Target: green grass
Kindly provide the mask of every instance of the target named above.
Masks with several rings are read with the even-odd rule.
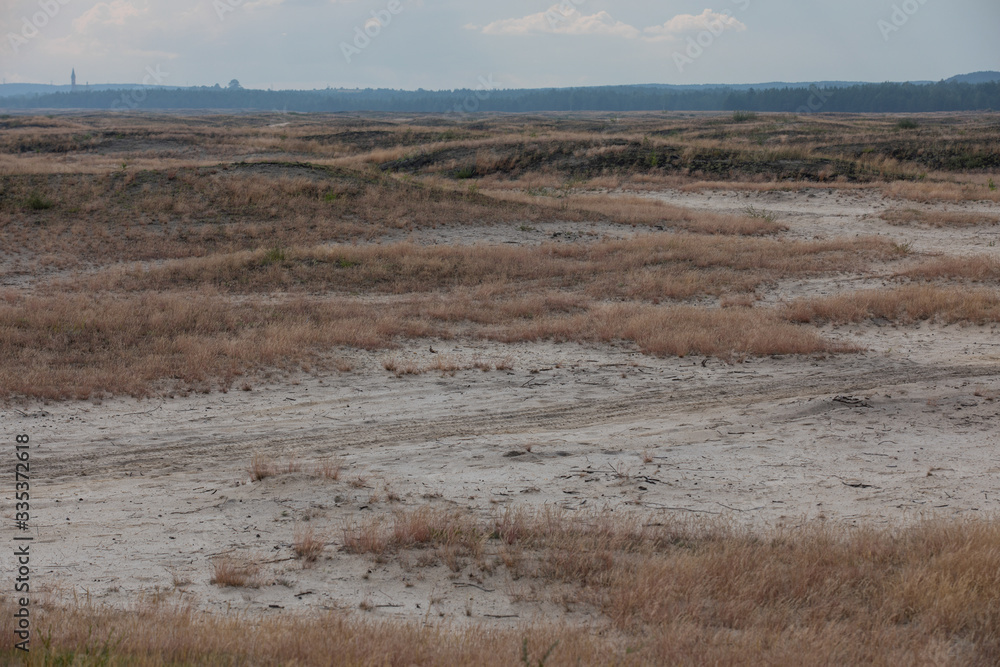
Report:
[[[47,210],[54,206],[54,203],[37,193],[32,193],[25,203],[28,209],[36,211]]]
[[[287,253],[285,249],[280,246],[275,246],[267,251],[262,260],[262,265],[267,266],[274,264],[282,263],[287,260]]]

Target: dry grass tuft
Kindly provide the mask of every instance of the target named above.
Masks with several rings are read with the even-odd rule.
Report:
[[[253,453],[248,471],[250,474],[252,481],[261,481],[277,474],[278,466],[272,458],[261,453]]]
[[[343,461],[339,459],[328,459],[321,462],[316,466],[315,473],[318,476],[331,481],[339,481],[344,465]]]
[[[314,527],[310,526],[306,527],[297,526],[294,531],[293,546],[293,550],[297,557],[303,561],[303,566],[307,567],[316,562],[321,555],[325,548],[325,541],[322,536],[317,535]]]
[[[344,550],[350,553],[380,555],[405,549],[434,546],[446,552],[449,557],[480,556],[488,534],[467,512],[435,510],[425,507],[412,512],[401,512],[394,515],[391,524],[383,518],[370,519],[344,528]]]
[[[240,559],[229,556],[221,556],[212,561],[212,575],[210,583],[221,587],[257,588],[263,585],[260,566],[245,559]]]
[[[411,361],[404,361],[392,356],[383,362],[383,367],[388,371],[394,374],[398,378],[408,375],[419,375],[424,372],[417,364]]]
[[[381,555],[389,549],[391,542],[390,534],[385,530],[383,517],[370,517],[359,522],[343,527],[343,550],[349,553],[363,553],[377,555]]]

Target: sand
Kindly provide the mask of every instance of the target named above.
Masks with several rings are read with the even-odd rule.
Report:
[[[820,520],[852,525],[896,525],[932,516],[988,517],[1000,510],[998,435],[1000,431],[1000,337],[994,327],[921,325],[909,327],[867,325],[824,329],[825,336],[866,346],[864,354],[753,359],[731,364],[713,358],[647,358],[628,346],[421,341],[391,352],[350,352],[354,371],[304,374],[256,382],[251,390],[150,399],[13,405],[0,408],[4,434],[30,434],[35,579],[47,590],[126,608],[146,596],[165,596],[207,611],[242,610],[267,614],[366,607],[375,616],[514,623],[539,615],[587,618],[588,609],[562,607],[498,570],[411,568],[342,552],[344,528],[371,517],[427,506],[467,510],[485,519],[516,505],[576,512],[643,512],[656,518],[701,517],[768,529]],[[872,193],[666,194],[655,195],[672,203],[723,211],[753,205],[775,211],[794,237],[885,234],[913,243],[917,252],[994,252],[999,228],[941,229],[892,227],[877,218],[877,211],[897,204]],[[462,362],[506,360],[511,369],[396,377],[382,366],[392,356],[427,365],[443,354]],[[226,555],[250,559],[263,566],[261,588],[221,588],[210,583],[213,559]],[[766,302],[885,283],[885,275],[780,284],[764,295]],[[328,548],[316,566],[305,569],[291,551],[295,530],[308,524],[325,536]],[[248,471],[254,453],[298,469],[255,482]],[[495,242],[531,242],[519,228],[491,229]],[[315,467],[330,458],[344,464],[339,481],[316,475]]]

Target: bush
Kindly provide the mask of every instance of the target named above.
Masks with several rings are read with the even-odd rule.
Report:
[[[261,263],[266,266],[268,265],[285,262],[287,258],[287,254],[284,248],[280,246],[275,246],[267,251]]]
[[[28,199],[26,203],[27,207],[31,210],[35,210],[36,211],[49,209],[53,207],[53,203],[49,200],[46,199],[37,193],[33,193]]]
[[[918,128],[919,124],[915,120],[911,119],[901,119],[896,125],[897,129],[904,130],[910,130]]]
[[[734,123],[740,123],[745,122],[752,121],[757,119],[757,115],[755,112],[747,111],[735,111],[732,118]]]

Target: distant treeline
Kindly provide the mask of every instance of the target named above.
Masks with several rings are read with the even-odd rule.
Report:
[[[408,91],[381,89],[350,90],[276,91],[213,87],[62,92],[0,99],[0,108],[14,109],[203,110],[239,110],[293,112],[423,112],[438,113],[576,111],[705,111],[816,112],[864,112],[887,113],[951,111],[1000,110],[1000,82],[974,84],[943,82],[927,84],[891,83],[857,85],[840,88],[780,88],[739,90],[725,87],[681,91],[662,86],[612,86],[577,88],[500,90]]]

